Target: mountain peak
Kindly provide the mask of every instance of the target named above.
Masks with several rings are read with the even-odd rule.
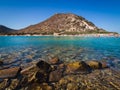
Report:
[[[30,26],[22,30],[21,31],[21,32],[27,34],[25,33],[36,34],[47,34],[60,33],[62,32],[64,34],[70,33],[71,34],[76,33],[76,34],[94,32],[101,32],[105,30],[102,30],[97,27],[91,22],[90,22],[84,18],[80,16],[70,13],[58,13],[56,14],[55,14],[46,20],[42,22],[35,25]]]

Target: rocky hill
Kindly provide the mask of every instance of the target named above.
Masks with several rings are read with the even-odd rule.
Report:
[[[102,29],[101,29],[96,26],[91,22],[80,16],[74,14],[68,13],[66,14],[62,13],[58,13],[60,14],[56,14],[44,21],[34,25],[29,26],[25,28],[18,30],[14,30],[1,25],[0,28],[0,34],[14,35],[18,34],[16,35],[22,35],[29,34],[33,35],[36,34],[40,35],[38,34],[47,35],[52,35],[57,33],[58,34],[65,34],[69,35],[82,34],[100,33],[110,33],[106,31]]]
[[[32,25],[19,31],[19,33],[24,34],[51,34],[55,33],[66,34],[73,34],[88,33],[98,33],[107,32],[104,30],[100,29],[97,27],[91,22],[90,22],[84,18],[80,16],[78,16],[74,14],[67,14],[59,13],[61,14],[56,14],[51,17],[48,19],[42,22],[35,25]]]

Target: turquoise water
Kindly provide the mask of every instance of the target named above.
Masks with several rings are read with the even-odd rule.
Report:
[[[4,60],[4,64],[1,68],[16,66],[20,66],[29,65],[33,62],[31,61],[36,61],[41,59],[48,60],[53,57],[56,56],[57,56],[62,60],[68,62],[66,61],[79,60],[100,60],[107,61],[110,66],[120,69],[120,38],[110,37],[98,37],[100,38],[94,37],[83,37],[65,36],[61,37],[51,36],[0,36],[0,60]]]

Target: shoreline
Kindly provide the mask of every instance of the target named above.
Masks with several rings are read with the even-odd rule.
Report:
[[[73,36],[77,37],[75,36],[80,37],[120,37],[120,34],[85,34],[71,35],[66,35],[68,34],[60,35],[40,35],[34,34],[36,35],[25,34],[27,35],[0,35],[1,36]]]

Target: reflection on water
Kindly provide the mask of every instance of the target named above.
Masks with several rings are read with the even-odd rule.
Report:
[[[62,60],[68,62],[66,61],[77,60],[106,60],[110,63],[109,64],[115,67],[120,68],[120,38],[109,37],[94,38],[96,37],[75,37],[69,36],[63,37],[45,36],[5,36],[0,36],[0,60],[3,60],[4,62],[4,66],[0,67],[1,68],[2,68],[19,65],[20,66],[29,65],[32,61],[36,61],[42,59],[47,60],[51,58],[52,57],[57,56]]]

